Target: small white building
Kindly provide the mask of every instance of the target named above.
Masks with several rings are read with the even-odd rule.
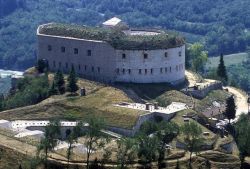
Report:
[[[128,27],[128,25],[120,19],[116,17],[114,17],[102,23],[102,26],[105,28],[120,28],[127,29]]]

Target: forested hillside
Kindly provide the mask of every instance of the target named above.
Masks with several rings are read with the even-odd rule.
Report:
[[[2,17],[11,13],[17,9],[18,8],[25,8],[26,4],[26,0],[0,0],[0,17]]]
[[[9,68],[24,69],[34,64],[36,55],[35,36],[36,29],[39,24],[49,22],[57,22],[72,23],[92,25],[98,25],[103,21],[115,15],[122,18],[131,25],[135,27],[160,27],[166,29],[175,30],[186,36],[188,42],[200,41],[205,44],[210,56],[218,54],[222,52],[225,54],[230,53],[234,53],[240,51],[245,51],[250,43],[250,35],[249,31],[250,25],[250,0],[178,0],[108,0],[39,0],[0,0],[0,68]]]

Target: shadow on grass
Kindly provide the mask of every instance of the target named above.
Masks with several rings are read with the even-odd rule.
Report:
[[[188,82],[186,79],[185,81],[177,85],[173,85],[170,83],[115,83],[115,87],[116,87],[122,90],[126,93],[127,93],[127,91],[123,89],[130,89],[134,91],[141,99],[147,100],[151,100],[155,99],[161,95],[168,91],[175,90],[180,90],[187,86]]]

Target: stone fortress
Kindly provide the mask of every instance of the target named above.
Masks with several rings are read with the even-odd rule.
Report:
[[[52,23],[41,25],[37,28],[38,46],[38,59],[42,59],[47,61],[51,71],[55,71],[60,70],[66,73],[70,71],[73,66],[78,75],[85,78],[98,81],[109,82],[151,83],[169,83],[176,84],[184,81],[185,77],[185,42],[183,38],[176,35],[172,35],[160,30],[148,30],[132,29],[128,27],[126,23],[122,22],[119,18],[115,17],[103,23],[102,27],[91,27],[75,25],[69,25]]]

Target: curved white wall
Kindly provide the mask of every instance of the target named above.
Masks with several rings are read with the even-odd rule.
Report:
[[[157,50],[116,50],[116,81],[119,82],[147,83],[158,83],[162,82],[177,83],[183,81],[185,78],[185,45],[176,48]],[[148,55],[147,59],[144,58],[144,52]],[[123,58],[123,54],[125,54],[126,58]],[[181,55],[178,55],[180,51]],[[150,72],[152,68],[152,73]],[[167,56],[164,55],[167,53]],[[139,72],[141,69],[141,73]]]

